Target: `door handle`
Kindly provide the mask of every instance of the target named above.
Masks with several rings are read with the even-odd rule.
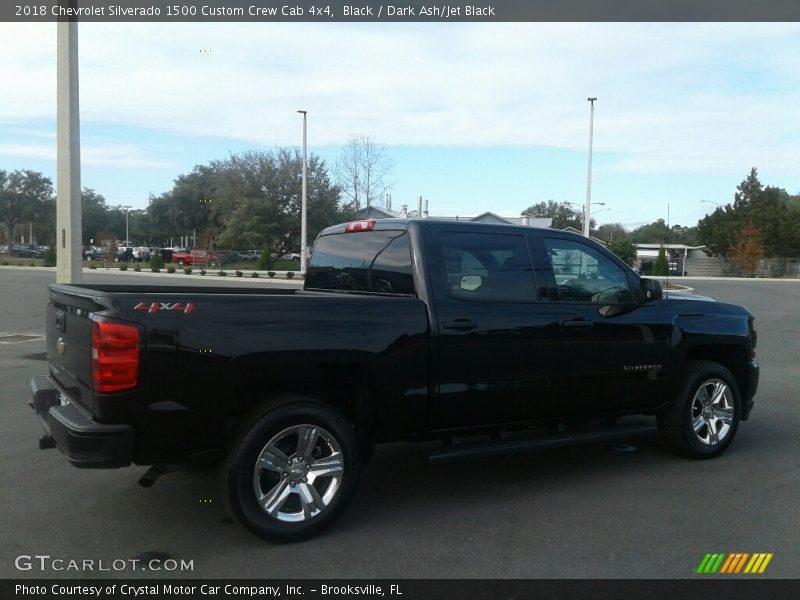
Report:
[[[462,331],[470,331],[478,328],[478,324],[472,320],[466,319],[457,319],[453,321],[445,321],[443,324],[443,328],[451,330]]]
[[[566,327],[568,327],[580,330],[587,330],[593,328],[593,322],[587,320],[581,319],[574,320],[570,320],[561,322]]]

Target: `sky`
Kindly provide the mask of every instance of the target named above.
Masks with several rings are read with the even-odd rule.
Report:
[[[82,185],[102,193],[109,203],[145,208],[150,196],[169,191],[175,178],[201,164],[249,149],[265,150],[302,145],[302,109],[308,111],[308,150],[326,159],[331,171],[349,135],[366,134],[385,147],[394,162],[393,207],[415,206],[419,194],[428,200],[431,215],[475,215],[488,211],[515,217],[531,204],[552,199],[582,204],[586,197],[590,95],[599,98],[595,104],[592,193],[592,215],[598,223],[620,222],[630,229],[668,216],[672,224],[693,225],[717,204],[730,203],[737,186],[755,166],[762,182],[800,194],[800,24],[766,23],[544,23],[155,23],[151,24],[83,23],[79,24]],[[55,179],[56,31],[55,23],[0,23],[0,169],[35,169]]]

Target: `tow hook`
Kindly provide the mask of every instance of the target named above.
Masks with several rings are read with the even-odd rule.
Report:
[[[40,437],[38,442],[40,450],[44,450],[51,449],[56,447],[56,441],[50,434],[45,434]]]

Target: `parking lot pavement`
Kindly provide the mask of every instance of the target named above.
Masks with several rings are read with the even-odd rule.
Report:
[[[663,452],[652,439],[636,444],[636,451],[623,453],[606,444],[431,466],[422,460],[423,448],[406,443],[381,447],[366,471],[354,502],[334,528],[320,538],[283,547],[262,542],[232,522],[219,497],[214,472],[184,472],[167,475],[148,490],[136,484],[144,468],[93,471],[73,469],[57,451],[38,451],[39,425],[27,404],[29,378],[46,370],[43,341],[0,345],[0,454],[2,482],[0,577],[94,577],[151,575],[131,571],[95,573],[16,571],[13,558],[21,554],[46,554],[61,558],[130,559],[153,551],[193,561],[194,571],[174,575],[204,577],[582,577],[692,577],[706,552],[774,552],[774,557],[763,577],[797,577],[800,560],[800,522],[797,515],[800,481],[798,454],[800,411],[797,390],[800,374],[800,282],[719,282],[694,280],[692,286],[701,294],[747,305],[756,315],[762,376],[756,407],[726,455],[711,461],[690,461]],[[54,276],[34,271],[0,271],[0,331],[42,332],[47,283]]]

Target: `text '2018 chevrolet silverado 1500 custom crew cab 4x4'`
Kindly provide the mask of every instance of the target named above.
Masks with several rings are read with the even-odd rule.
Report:
[[[442,439],[446,443],[431,453],[431,461],[504,453],[525,448],[618,439],[657,428],[651,422],[624,425],[626,415],[650,415],[667,445],[690,458],[709,458],[722,454],[751,410],[758,382],[753,316],[743,307],[663,292],[658,281],[641,278],[600,244],[569,233],[547,229],[430,220],[365,220],[328,228],[317,237],[303,290],[85,285],[52,285],[46,319],[49,373],[32,379],[33,405],[46,431],[39,445],[59,448],[76,467],[153,466],[141,480],[146,486],[164,471],[205,461],[222,466],[225,495],[241,524],[268,540],[291,541],[318,533],[342,512],[355,491],[361,468],[378,442]]]

